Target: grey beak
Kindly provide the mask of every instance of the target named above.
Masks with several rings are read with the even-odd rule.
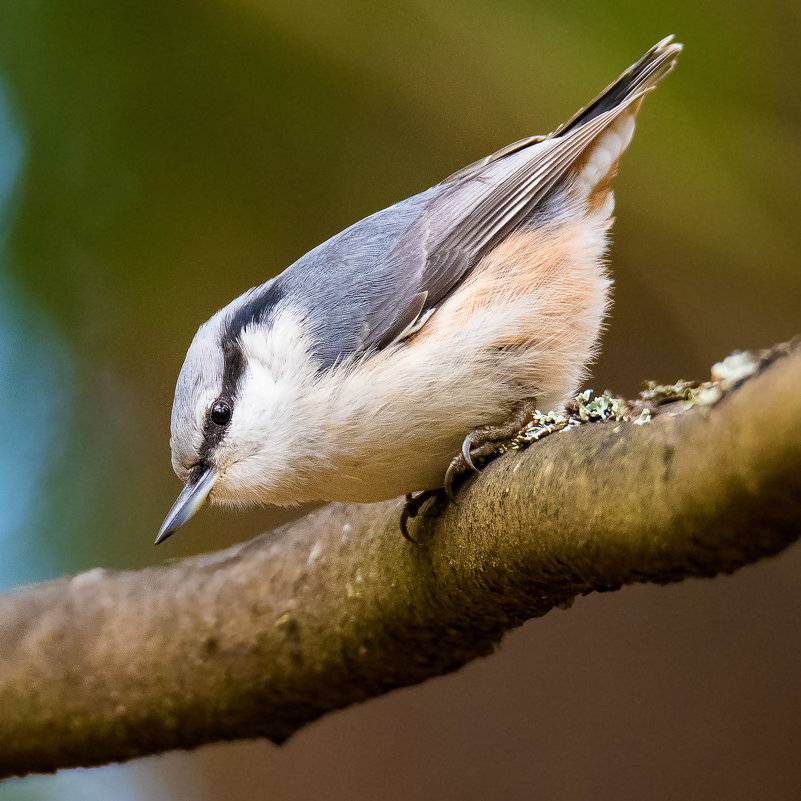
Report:
[[[172,535],[198,511],[205,501],[217,478],[217,471],[215,467],[209,467],[193,482],[187,482],[183,489],[168,513],[159,531],[154,544],[158,545]]]

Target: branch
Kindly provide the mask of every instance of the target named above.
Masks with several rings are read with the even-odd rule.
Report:
[[[459,505],[411,525],[421,544],[414,547],[399,535],[400,502],[328,505],[283,528],[223,552],[186,559],[169,566],[122,572],[98,570],[0,595],[0,777],[97,764],[220,740],[263,736],[280,743],[305,724],[330,711],[456,669],[477,656],[489,654],[504,632],[592,590],[610,590],[632,582],[666,582],[727,572],[781,550],[801,535],[801,348],[795,344],[765,360],[771,362],[713,406],[657,416],[647,425],[617,422],[581,426],[495,460],[459,495]]]

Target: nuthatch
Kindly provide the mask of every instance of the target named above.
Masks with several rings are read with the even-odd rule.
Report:
[[[681,48],[670,36],[653,47],[591,103],[551,134],[524,139],[464,168],[429,189],[359,221],[305,255],[273,279],[244,293],[211,317],[196,333],[178,378],[171,420],[172,465],[185,485],[159,531],[157,544],[175,532],[207,500],[230,505],[271,504],[290,506],[313,500],[370,502],[443,486],[446,472],[471,463],[471,449],[534,397],[542,410],[559,409],[575,391],[596,351],[599,331],[609,304],[610,279],[603,263],[614,203],[610,182],[633,133],[641,101],[671,69]]]

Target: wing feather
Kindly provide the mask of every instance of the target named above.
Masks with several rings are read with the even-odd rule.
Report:
[[[442,183],[355,223],[302,257],[276,278],[247,294],[237,304],[232,325],[265,318],[286,303],[304,304],[317,359],[322,369],[355,354],[386,347],[405,338],[427,320],[438,306],[465,279],[483,256],[512,232],[530,220],[548,194],[563,185],[583,159],[583,154],[623,113],[636,113],[638,102],[671,70],[681,46],[668,39],[658,43],[593,101],[552,134],[519,140],[453,174]]]
[[[415,311],[414,318],[435,307],[464,279],[485,254],[529,218],[543,198],[563,181],[588,147],[616,120],[656,86],[657,82],[672,69],[680,47],[669,37],[652,48],[590,104],[549,136],[523,139],[455,173],[439,186],[439,190],[401,237],[387,259],[397,274],[393,292],[377,303],[372,312],[372,327],[363,341],[363,347],[384,347],[393,341],[393,335],[407,328],[401,322],[409,319],[408,306],[416,304],[421,292],[426,292],[424,305]]]

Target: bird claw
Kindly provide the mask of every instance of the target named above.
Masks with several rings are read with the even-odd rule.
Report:
[[[466,436],[463,442],[461,450],[461,455],[464,460],[465,464],[475,472],[480,472],[472,460],[471,451],[473,445],[475,432],[472,432]]]
[[[406,501],[401,512],[400,522],[401,534],[407,541],[415,545],[419,545],[420,541],[412,537],[408,530],[408,521],[412,518],[417,517],[422,507],[428,500],[441,494],[442,490],[426,490],[415,495],[412,493],[406,493]]]
[[[465,473],[465,468],[461,466],[460,460],[464,457],[457,455],[450,463],[446,471],[443,482],[443,489],[447,497],[450,502],[458,505],[455,496],[453,489],[453,482],[457,476]]]
[[[450,502],[458,505],[454,490],[454,483],[457,478],[471,470],[477,472],[481,471],[474,460],[490,456],[496,451],[499,443],[507,441],[518,434],[533,417],[536,407],[536,399],[528,398],[520,402],[515,408],[511,417],[499,426],[484,426],[469,433],[463,441],[460,451],[451,461],[444,476],[442,490],[425,490],[416,495],[410,493],[406,495],[406,502],[402,511],[400,521],[401,532],[405,539],[414,544],[420,544],[408,533],[408,520],[417,516],[424,504],[431,498],[443,492]]]
[[[415,545],[420,543],[410,535],[408,529],[408,520],[412,517],[416,516],[416,513],[412,514],[409,510],[413,497],[411,493],[406,495],[406,502],[401,512],[401,515],[399,523],[402,536],[409,542]]]
[[[443,489],[450,502],[456,503],[453,484],[457,477],[471,470],[479,473],[482,469],[476,466],[475,459],[487,457],[496,451],[498,443],[506,441],[519,433],[532,418],[536,408],[536,398],[526,398],[518,404],[510,418],[499,426],[484,426],[469,433],[463,441],[460,453],[453,458],[446,471],[443,482]]]

